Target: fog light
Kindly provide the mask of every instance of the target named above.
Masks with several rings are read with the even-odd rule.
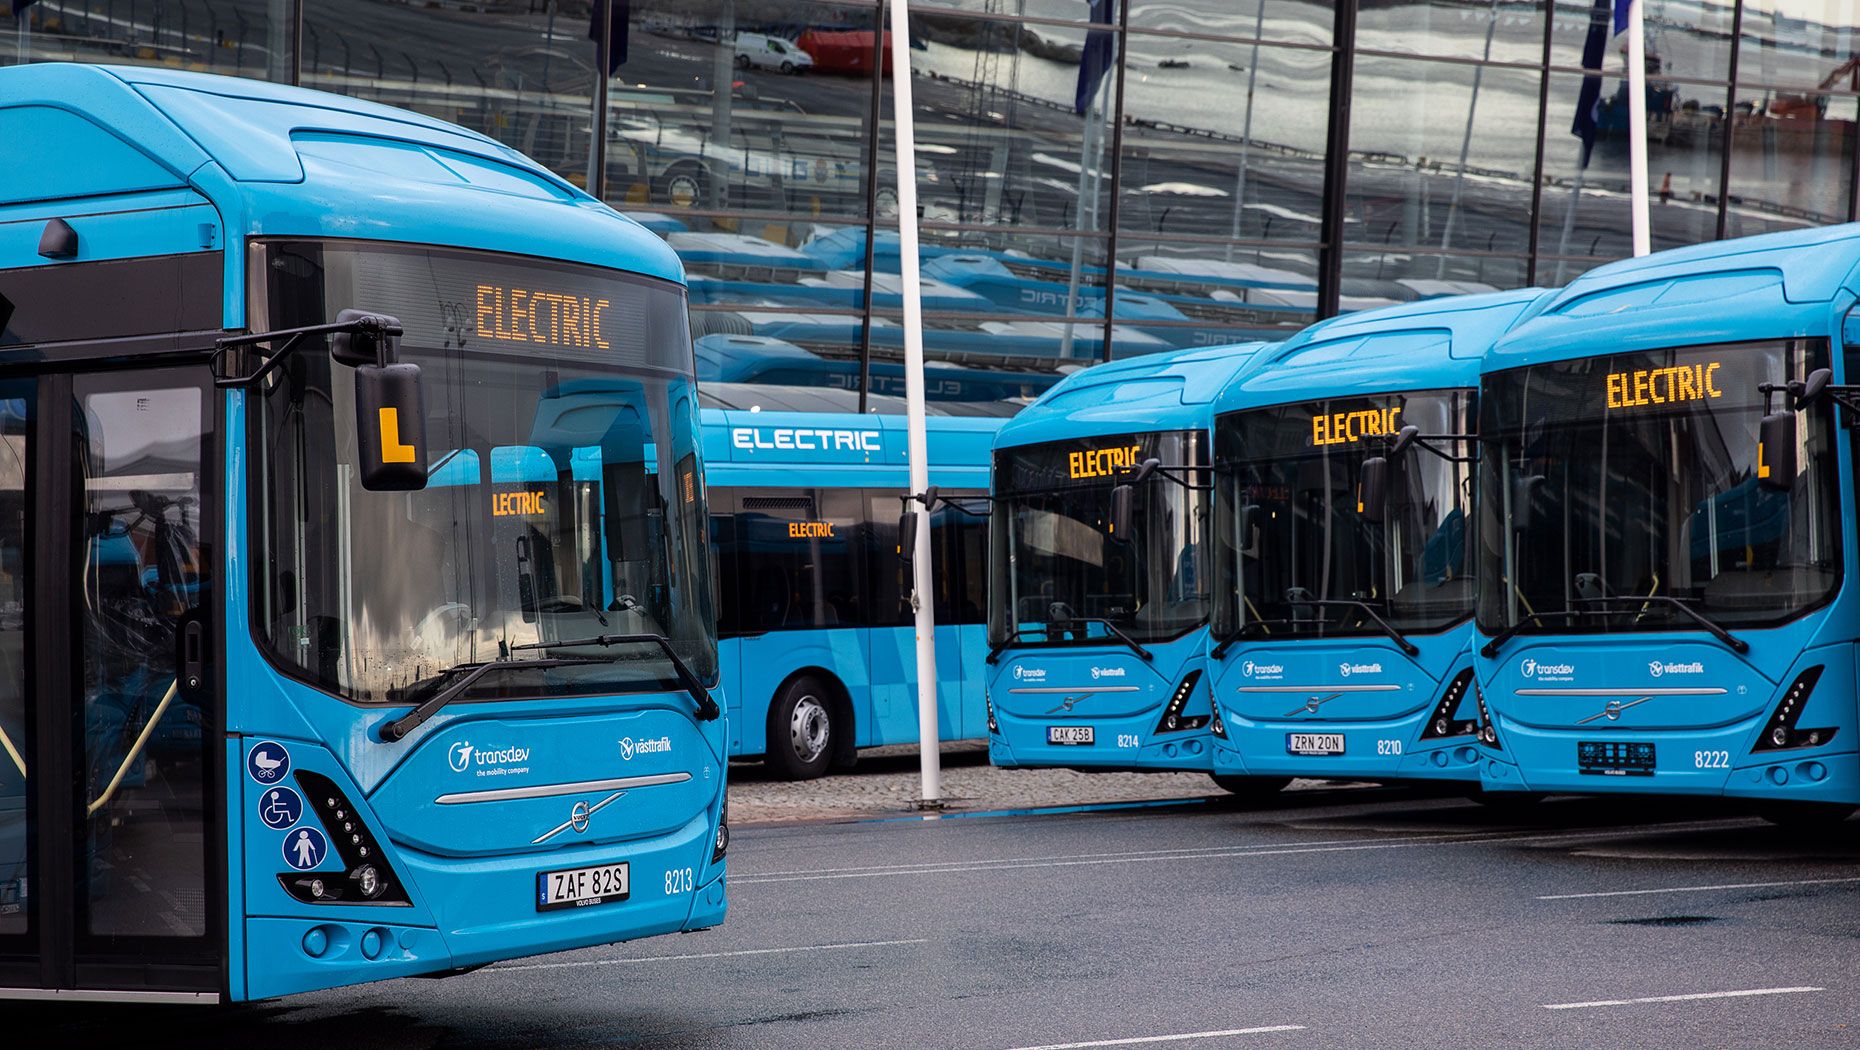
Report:
[[[315,927],[305,933],[302,944],[306,954],[314,958],[320,957],[328,950],[329,938],[323,927]]]
[[[1778,766],[1769,768],[1768,773],[1769,779],[1775,784],[1779,786],[1786,784],[1789,778],[1787,770],[1782,767]]]

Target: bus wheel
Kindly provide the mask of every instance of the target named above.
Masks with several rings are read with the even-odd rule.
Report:
[[[1855,807],[1841,803],[1781,802],[1765,804],[1759,807],[1758,812],[1763,819],[1780,827],[1795,830],[1828,830],[1844,823],[1855,811]]]
[[[816,678],[804,677],[791,682],[770,707],[766,761],[771,769],[784,779],[801,780],[818,778],[826,772],[834,752],[834,727],[827,690]]]
[[[1217,786],[1243,801],[1254,803],[1264,802],[1279,793],[1290,781],[1289,777],[1244,776],[1211,774],[1211,778]]]

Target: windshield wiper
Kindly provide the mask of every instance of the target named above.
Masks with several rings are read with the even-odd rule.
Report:
[[[1409,642],[1401,632],[1388,622],[1368,603],[1354,599],[1309,599],[1305,600],[1289,600],[1288,604],[1295,606],[1302,605],[1311,605],[1321,607],[1345,607],[1357,609],[1367,616],[1407,655],[1411,657],[1419,655],[1419,649],[1413,643]]]
[[[689,666],[677,653],[668,637],[654,633],[600,635],[577,639],[537,642],[513,646],[512,651],[540,650],[594,645],[604,647],[625,644],[655,644],[671,664],[680,683],[696,704],[696,717],[701,721],[711,721],[721,716],[720,708]]]
[[[1728,630],[1692,608],[1679,598],[1669,595],[1613,595],[1605,596],[1578,597],[1573,600],[1579,604],[1628,606],[1652,603],[1678,610],[1715,638],[1740,655],[1749,652],[1748,643],[1732,634]],[[1618,612],[1628,612],[1632,609],[1619,609]]]
[[[1090,617],[1072,617],[1064,620],[1057,620],[1041,625],[1017,628],[1012,631],[1001,642],[990,645],[986,662],[992,664],[998,662],[999,654],[1025,633],[1040,632],[1050,637],[1055,632],[1070,631],[1081,625],[1096,624],[1103,626],[1110,636],[1128,647],[1147,662],[1154,659],[1153,653],[1135,640],[1109,619]]]
[[[1521,633],[1527,627],[1534,623],[1541,623],[1546,616],[1574,617],[1573,609],[1546,613],[1528,612],[1495,635],[1481,648],[1481,655],[1487,658],[1495,657],[1504,644]]]
[[[522,660],[505,658],[474,664],[461,664],[441,672],[441,676],[465,671],[459,679],[418,705],[405,715],[383,726],[380,731],[380,738],[387,742],[398,742],[467,690],[482,677],[493,671],[519,669],[543,669],[608,661],[581,659],[528,659]]]

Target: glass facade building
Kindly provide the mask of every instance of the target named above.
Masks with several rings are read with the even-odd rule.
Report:
[[[911,25],[929,394],[937,412],[1009,414],[1066,372],[1109,357],[1278,336],[1337,312],[1455,292],[1558,283],[1629,251],[1624,39],[1612,35],[1610,0],[915,0]],[[521,149],[664,236],[687,264],[702,377],[713,404],[901,412],[903,376],[888,42],[879,0],[240,0],[37,0],[0,19],[0,64],[54,60],[161,65],[292,83],[380,100],[455,121]],[[1646,0],[1652,237],[1656,248],[1854,218],[1860,87],[1860,0]]]

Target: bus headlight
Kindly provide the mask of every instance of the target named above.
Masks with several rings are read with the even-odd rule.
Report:
[[[1798,723],[1807,701],[1824,670],[1824,665],[1815,665],[1804,670],[1794,679],[1766,723],[1764,730],[1752,748],[1752,753],[1819,746],[1834,738],[1838,727],[1799,728]]]
[[[1202,674],[1202,669],[1196,669],[1187,674],[1172,695],[1154,732],[1158,734],[1162,733],[1200,729],[1209,723],[1210,715],[1187,716],[1182,713]]]
[[[713,864],[722,860],[727,852],[729,841],[728,808],[728,798],[726,793],[721,809],[715,836],[713,852],[711,859]]]
[[[1496,732],[1495,724],[1484,699],[1483,692],[1475,681],[1473,687],[1478,707],[1479,717],[1477,738],[1481,744],[1494,750],[1503,751]]]
[[[1430,717],[1421,735],[1422,740],[1438,739],[1476,734],[1480,728],[1480,720],[1455,720],[1454,715],[1472,681],[1473,671],[1467,667],[1452,678]]]

